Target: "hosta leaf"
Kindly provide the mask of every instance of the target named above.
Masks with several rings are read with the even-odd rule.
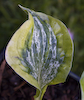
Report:
[[[81,100],[84,100],[84,71],[81,76],[80,82],[81,90],[81,98],[82,96]]]
[[[73,45],[72,41],[70,37],[67,29],[63,23],[57,19],[55,19],[52,17],[42,13],[36,12],[33,11],[27,8],[20,6],[28,15],[28,20],[25,22],[23,24],[15,33],[11,39],[7,47],[6,52],[6,60],[11,67],[23,78],[28,82],[37,88],[36,97],[35,95],[36,100],[41,100],[45,92],[48,85],[57,84],[65,81],[66,78],[71,68],[72,57],[73,53]]]

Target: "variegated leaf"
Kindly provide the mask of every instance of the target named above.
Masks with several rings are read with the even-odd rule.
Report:
[[[23,78],[31,84],[37,88],[36,99],[34,100],[41,100],[44,93],[48,85],[55,84],[57,84],[64,81],[66,78],[71,67],[72,58],[73,50],[73,46],[72,41],[70,37],[67,29],[64,24],[60,21],[44,14],[42,13],[35,12],[27,8],[20,6],[28,15],[28,19],[16,32],[10,41],[7,47],[6,52],[6,60],[11,67]]]

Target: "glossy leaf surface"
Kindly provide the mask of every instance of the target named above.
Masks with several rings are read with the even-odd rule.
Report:
[[[48,85],[57,84],[65,81],[66,78],[71,68],[72,57],[73,53],[73,45],[72,41],[70,37],[67,29],[63,23],[57,19],[55,19],[52,17],[42,13],[32,11],[32,10],[20,6],[28,15],[28,20],[25,22],[23,24],[15,33],[11,39],[7,47],[6,52],[6,60],[11,67],[23,78],[28,82],[37,88],[37,92],[35,97],[36,99],[37,100],[41,100],[44,93],[45,92]]]

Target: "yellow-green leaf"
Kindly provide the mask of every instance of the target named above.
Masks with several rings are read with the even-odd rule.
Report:
[[[51,85],[60,83],[65,81],[68,74],[71,68],[73,52],[73,44],[67,29],[65,25],[60,21],[59,20],[45,14],[33,11],[27,8],[20,6],[28,15],[28,20],[25,22],[23,24],[15,33],[11,39],[7,47],[5,57],[6,55],[6,60],[8,63],[16,72],[18,74],[28,82],[37,88],[37,91],[35,96],[35,100],[42,100],[42,98],[45,92],[48,85]]]
[[[80,82],[81,90],[81,100],[84,100],[84,71],[81,76]]]

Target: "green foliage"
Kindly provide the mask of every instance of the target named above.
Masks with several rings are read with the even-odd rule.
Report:
[[[81,90],[81,100],[84,100],[84,71],[81,76],[80,82]]]
[[[71,68],[72,63],[73,51],[73,43],[68,31],[65,25],[59,20],[47,15],[43,13],[36,12],[24,7],[20,6],[27,14],[28,16],[28,20],[25,21],[22,25],[15,33],[7,46],[5,56],[7,62],[16,72],[18,74],[28,82],[37,88],[37,91],[35,96],[35,100],[42,100],[43,95],[45,92],[48,85],[52,85],[64,82],[66,79],[69,72]]]
[[[74,35],[74,47],[75,45],[74,54],[74,58],[72,71],[79,75],[81,74],[82,70],[84,70],[83,66],[84,64],[84,28],[83,30],[84,24],[84,0],[53,0],[0,0],[0,50],[5,46],[6,46],[10,38],[13,34],[19,27],[27,18],[26,13],[25,15],[17,5],[20,4],[26,7],[28,7],[35,10],[36,11],[40,11],[59,19],[65,23],[68,28],[70,28]]]

